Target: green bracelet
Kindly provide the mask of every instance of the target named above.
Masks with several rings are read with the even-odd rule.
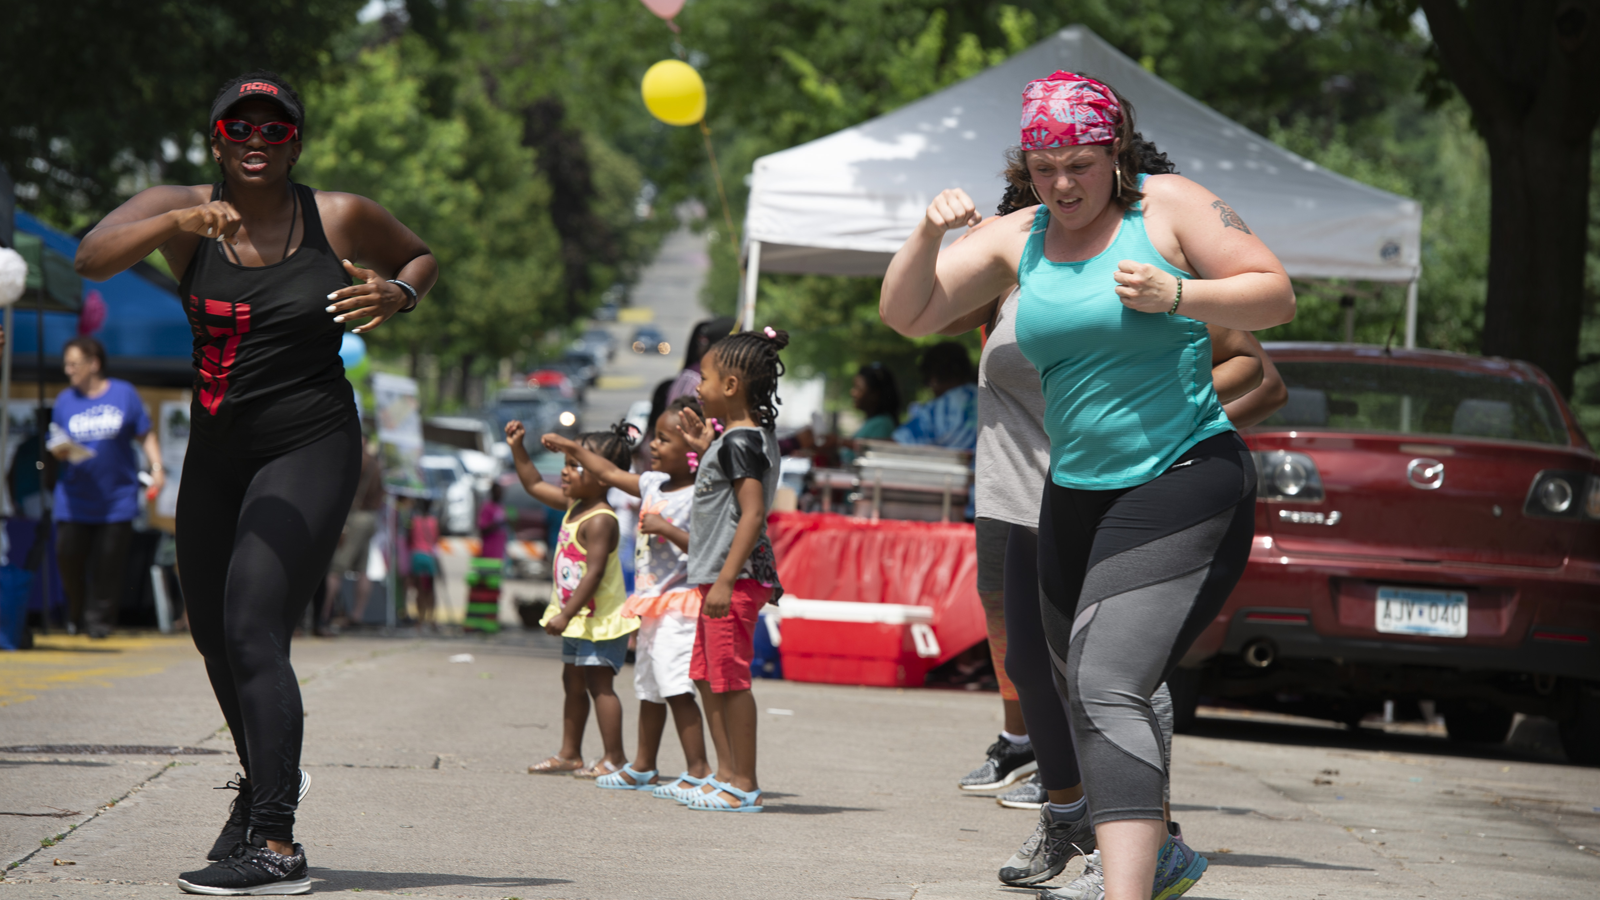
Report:
[[[1182,300],[1183,278],[1177,278],[1177,287],[1175,300],[1168,314],[1170,316],[1176,313]]]

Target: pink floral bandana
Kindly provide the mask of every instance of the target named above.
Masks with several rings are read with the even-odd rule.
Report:
[[[1120,105],[1109,87],[1091,78],[1058,70],[1047,78],[1029,82],[1024,88],[1021,124],[1021,146],[1023,150],[1036,150],[1088,144],[1104,144],[1114,140],[1123,117]]]

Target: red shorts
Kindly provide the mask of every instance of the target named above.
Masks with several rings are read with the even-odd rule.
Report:
[[[733,587],[729,614],[720,618],[709,618],[704,611],[704,600],[713,585],[697,585],[702,602],[691,660],[690,677],[696,681],[707,681],[714,693],[749,690],[752,684],[751,665],[753,654],[753,636],[760,611],[771,597],[772,589],[752,579],[740,579]]]

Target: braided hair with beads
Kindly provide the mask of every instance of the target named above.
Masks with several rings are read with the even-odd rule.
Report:
[[[778,380],[786,370],[778,353],[790,343],[787,331],[768,327],[760,330],[743,331],[728,335],[712,345],[718,368],[738,375],[745,391],[749,409],[761,427],[769,430],[774,428],[781,400],[777,396]]]
[[[606,431],[589,432],[579,435],[578,443],[625,471],[631,469],[633,450],[639,438],[637,427],[623,421],[616,424]]]

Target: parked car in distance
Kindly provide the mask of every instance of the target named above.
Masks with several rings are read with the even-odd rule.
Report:
[[[1442,352],[1351,345],[1267,344],[1290,395],[1281,411],[1244,435],[1259,468],[1255,540],[1243,579],[1171,678],[1181,727],[1190,725],[1200,695],[1343,721],[1353,726],[1387,699],[1434,702],[1452,741],[1503,741],[1516,711],[1556,719],[1569,760],[1600,766],[1600,462],[1549,378],[1528,363]]]
[[[425,453],[420,460],[420,467],[424,478],[433,493],[434,509],[444,533],[456,535],[469,534],[474,530],[477,511],[477,499],[474,487],[474,480],[458,457],[450,453]]]
[[[630,343],[631,349],[637,354],[656,353],[663,356],[670,355],[672,348],[665,334],[657,327],[653,325],[642,325],[636,330]]]
[[[592,328],[585,331],[569,345],[569,353],[586,353],[594,355],[602,364],[609,361],[614,357],[616,346],[616,341],[607,329],[601,328]]]
[[[528,388],[537,388],[557,391],[565,398],[581,401],[583,393],[573,377],[564,371],[552,368],[540,368],[529,374],[524,381]]]
[[[509,388],[498,392],[494,405],[490,411],[494,417],[502,442],[505,425],[514,420],[523,422],[527,433],[525,444],[533,456],[543,452],[538,438],[545,433],[554,432],[573,439],[578,435],[581,418],[579,405],[556,392],[537,388]]]

